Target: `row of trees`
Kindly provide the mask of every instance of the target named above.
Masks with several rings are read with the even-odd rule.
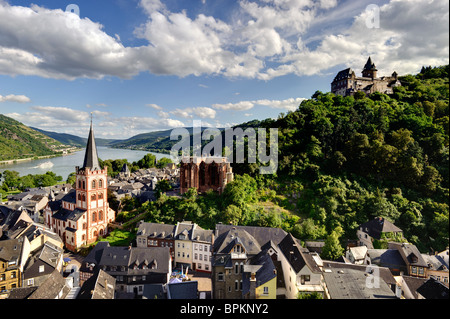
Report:
[[[125,159],[107,160],[103,160],[99,159],[99,163],[101,167],[108,167],[108,175],[112,176],[116,176],[122,169],[125,164],[129,167],[130,172],[134,172],[140,169],[146,169],[154,167],[159,168],[164,168],[168,164],[173,162],[170,158],[164,157],[158,160],[154,154],[148,153],[141,159],[135,162],[130,163]]]
[[[22,176],[16,171],[5,170],[3,173],[0,173],[0,180],[2,181],[1,190],[6,193],[7,192],[16,190],[23,191],[28,188],[45,187],[52,186],[64,180],[63,178],[50,171],[44,174],[38,174],[34,175],[30,174]]]

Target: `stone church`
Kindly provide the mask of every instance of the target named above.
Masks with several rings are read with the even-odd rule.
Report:
[[[180,172],[180,193],[182,194],[186,192],[191,188],[196,188],[200,194],[209,190],[213,190],[222,193],[227,183],[231,182],[234,177],[231,166],[226,157],[211,157],[191,157],[187,159],[186,158],[181,161]]]
[[[60,236],[68,250],[75,252],[82,246],[91,244],[98,240],[100,236],[106,235],[108,231],[108,223],[113,222],[116,214],[114,210],[110,208],[107,198],[107,167],[101,168],[99,164],[93,129],[91,120],[91,125],[84,160],[82,167],[76,166],[76,187],[59,201],[49,202],[44,210],[45,220],[45,224]]]
[[[348,68],[339,72],[338,73],[331,84],[331,92],[337,95],[346,96],[354,95],[356,92],[361,91],[367,95],[376,92],[380,92],[386,94],[393,94],[393,88],[402,85],[398,79],[398,74],[394,71],[391,76],[377,77],[377,69],[375,65],[369,57],[362,71],[362,77],[357,77],[352,69]]]

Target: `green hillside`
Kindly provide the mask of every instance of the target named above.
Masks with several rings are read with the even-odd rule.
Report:
[[[298,110],[282,115],[276,120],[266,120],[261,125],[265,127],[279,128],[279,162],[277,179],[270,176],[258,176],[257,164],[233,164],[234,171],[243,174],[249,172],[264,185],[276,190],[277,194],[289,195],[295,205],[295,212],[303,218],[315,221],[306,228],[299,228],[297,234],[303,240],[316,238],[316,231],[324,227],[328,233],[338,228],[343,230],[343,238],[355,238],[355,230],[359,224],[378,216],[387,218],[403,230],[406,238],[424,251],[445,249],[449,242],[449,83],[448,66],[423,68],[420,74],[400,77],[402,87],[395,88],[393,96],[375,93],[367,97],[363,94],[357,94],[353,97],[337,96],[331,93],[316,92],[311,99],[303,101]]]
[[[61,143],[41,133],[36,131],[9,117],[0,114],[0,161],[17,159],[30,158],[38,156],[55,155],[59,154],[58,149],[62,147]]]

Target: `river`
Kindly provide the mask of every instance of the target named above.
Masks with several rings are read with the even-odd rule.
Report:
[[[0,172],[7,170],[13,170],[18,171],[21,177],[29,174],[44,174],[48,171],[51,171],[58,175],[62,176],[65,181],[71,172],[75,172],[75,167],[83,165],[85,150],[81,150],[70,155],[45,159],[34,160],[12,164],[4,164],[0,165]],[[105,147],[97,147],[98,156],[103,160],[127,159],[131,163],[142,159],[146,154],[150,153],[156,156],[157,160],[163,157],[170,157],[170,154],[165,154],[143,151],[123,149],[117,149]],[[43,163],[48,163],[49,162],[54,165],[46,165]]]

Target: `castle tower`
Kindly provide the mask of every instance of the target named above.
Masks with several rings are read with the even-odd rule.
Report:
[[[377,70],[375,65],[372,61],[370,55],[362,71],[362,76],[365,77],[371,78],[373,79],[377,77]]]
[[[115,220],[115,212],[109,208],[109,204],[107,200],[107,167],[101,169],[99,163],[91,118],[91,125],[82,168],[76,166],[76,210],[86,211],[83,223],[83,230],[86,230],[86,240],[87,244],[94,242],[101,236],[107,233],[107,224]]]

